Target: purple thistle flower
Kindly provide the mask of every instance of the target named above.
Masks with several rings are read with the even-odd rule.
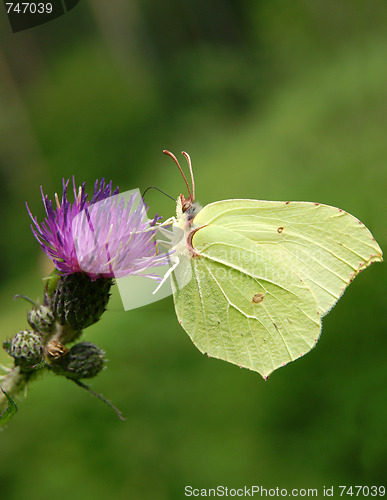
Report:
[[[106,185],[103,178],[98,186],[98,179],[94,187],[94,194],[90,202],[85,191],[85,182],[76,193],[75,181],[73,177],[74,203],[67,201],[67,189],[69,180],[63,182],[63,193],[61,203],[55,194],[56,208],[40,188],[47,216],[40,225],[32,215],[27,204],[28,212],[33,222],[31,228],[42,249],[53,261],[57,269],[64,275],[80,272],[85,273],[94,280],[102,276],[106,278],[121,277],[136,274],[157,279],[161,279],[151,274],[143,274],[148,268],[167,264],[166,253],[157,255],[155,236],[157,229],[154,224],[161,218],[157,216],[151,221],[146,217],[146,210],[140,199],[138,207],[134,208],[136,194],[132,195],[127,203],[118,193],[118,187],[112,192],[112,182]]]

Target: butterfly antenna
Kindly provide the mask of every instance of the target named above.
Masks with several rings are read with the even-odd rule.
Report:
[[[184,151],[182,151],[182,153],[186,159],[187,160],[190,172],[192,185],[192,201],[196,200],[195,199],[195,187],[193,171],[192,166],[191,159],[188,153]]]
[[[163,153],[171,157],[174,161],[178,167],[183,177],[187,187],[189,195],[191,200],[193,200],[192,193],[189,184],[185,175],[177,159],[174,154],[166,150],[163,150]]]
[[[142,196],[143,200],[144,200],[146,192],[151,189],[155,189],[161,193],[168,197],[174,201],[176,201],[175,198],[174,198],[168,194],[157,187],[155,186],[148,186],[150,187],[146,188]]]

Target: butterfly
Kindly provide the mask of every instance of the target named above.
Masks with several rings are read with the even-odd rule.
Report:
[[[188,190],[188,198],[182,194],[177,198],[176,218],[173,218],[173,229],[182,236],[172,245],[170,270],[176,314],[180,324],[201,352],[260,373],[265,380],[270,373],[305,354],[315,346],[321,333],[322,319],[332,308],[355,277],[372,263],[382,261],[382,251],[371,233],[358,219],[341,209],[319,203],[308,202],[268,201],[248,199],[231,199],[211,203],[202,208],[195,200],[195,183],[190,156],[186,152],[182,152],[188,163],[191,177],[191,188],[176,157],[168,151],[164,150],[174,160],[182,175]]]

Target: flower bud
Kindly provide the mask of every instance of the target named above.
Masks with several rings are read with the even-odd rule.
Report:
[[[52,311],[50,307],[42,305],[29,311],[27,318],[28,322],[33,329],[43,334],[47,334],[52,332],[54,325],[55,319]]]
[[[98,321],[105,310],[110,296],[109,292],[112,284],[112,279],[102,277],[92,281],[88,275],[81,273],[69,274],[61,277],[51,297],[51,303],[52,309],[56,318],[60,324],[69,326],[76,331],[82,330]]]
[[[16,333],[12,339],[3,343],[3,347],[9,355],[15,359],[15,365],[20,367],[21,371],[28,371],[32,369],[37,365],[43,361],[44,351],[44,347],[43,340],[40,334],[36,332],[26,330]]]
[[[71,349],[55,359],[51,359],[50,366],[55,373],[77,380],[84,378],[91,378],[96,376],[104,367],[104,352],[97,346],[89,342],[81,342],[74,345]]]

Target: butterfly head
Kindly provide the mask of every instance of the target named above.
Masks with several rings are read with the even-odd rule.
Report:
[[[183,219],[190,224],[193,219],[202,208],[198,202],[191,201],[189,198],[187,199],[181,194],[177,201],[177,219]]]

